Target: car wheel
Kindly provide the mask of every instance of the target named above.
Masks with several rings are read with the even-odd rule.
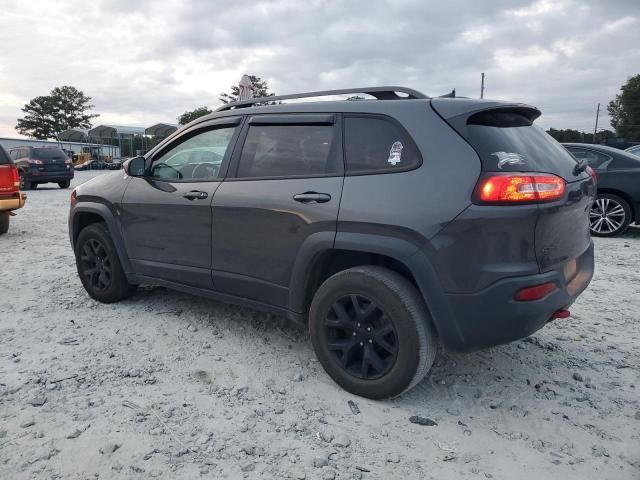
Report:
[[[84,288],[91,297],[103,303],[113,303],[129,297],[135,290],[135,286],[128,283],[126,276],[123,271],[114,245],[107,228],[103,224],[97,223],[85,227],[80,233],[75,245],[75,251],[77,270]]]
[[[10,216],[8,212],[0,212],[0,235],[3,234],[7,233],[7,232],[9,228],[10,220]]]
[[[590,230],[593,236],[608,237],[617,235],[625,231],[631,220],[631,210],[629,204],[622,198],[616,195],[605,193],[597,196],[591,208],[589,216],[590,222]]]
[[[315,294],[310,308],[309,323],[311,340],[318,359],[331,378],[348,392],[361,396],[374,399],[385,398],[399,395],[411,388],[423,378],[432,366],[437,350],[437,342],[424,301],[417,289],[406,279],[397,273],[384,268],[372,266],[362,266],[353,268],[337,273],[325,281]]]
[[[58,182],[58,184],[61,189],[65,189],[69,187],[71,182],[69,181],[71,180],[66,180],[64,181]]]

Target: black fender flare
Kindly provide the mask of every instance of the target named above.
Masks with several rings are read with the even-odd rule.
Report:
[[[333,249],[358,251],[383,255],[394,259],[403,264],[410,271],[414,278],[431,315],[434,327],[442,341],[446,345],[458,338],[460,334],[451,309],[435,270],[426,253],[426,248],[421,248],[407,239],[373,233],[339,232],[334,236],[333,232],[319,232],[309,236],[301,246],[293,269],[289,292],[289,309],[303,314],[307,277],[314,260],[319,254]]]
[[[69,230],[72,247],[75,249],[75,239],[79,232],[77,231],[78,225],[79,214],[84,213],[90,213],[95,214],[101,217],[106,225],[116,249],[122,267],[130,282],[135,274],[128,256],[120,228],[113,212],[111,208],[103,203],[86,201],[77,202],[72,208],[69,219]]]

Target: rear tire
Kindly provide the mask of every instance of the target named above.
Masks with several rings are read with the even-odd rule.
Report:
[[[63,180],[65,181],[58,182],[58,186],[62,189],[66,189],[69,188],[71,182],[69,181],[71,180]]]
[[[28,180],[26,180],[21,174],[20,179],[20,189],[23,190],[30,190],[36,188],[37,184],[36,186],[32,181]]]
[[[80,233],[75,245],[75,252],[77,269],[82,283],[89,296],[102,303],[113,303],[129,297],[135,292],[136,286],[129,284],[123,270],[116,250],[107,228],[102,223],[95,223],[84,228]]]
[[[396,272],[376,266],[364,266],[353,268],[337,273],[325,281],[315,294],[310,308],[309,323],[311,340],[318,359],[330,377],[347,391],[356,395],[374,399],[397,396],[408,390],[421,381],[433,364],[438,348],[435,334],[423,298],[414,285]]]
[[[607,193],[597,195],[597,196],[591,208],[589,216],[590,222],[590,231],[593,236],[604,237],[611,237],[616,236],[624,232],[631,222],[631,208],[626,200],[616,195]]]
[[[3,234],[7,233],[9,228],[10,222],[10,216],[8,212],[0,212],[0,235]]]

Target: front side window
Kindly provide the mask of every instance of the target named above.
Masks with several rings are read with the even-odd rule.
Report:
[[[250,125],[240,158],[237,175],[240,178],[280,177],[291,176],[319,176],[335,174],[338,170],[336,162],[336,156],[332,154],[332,147],[334,136],[334,127],[330,125]]]
[[[154,160],[151,173],[154,178],[173,180],[210,180],[220,178],[220,170],[222,162],[235,131],[236,127],[226,127],[206,131],[195,134],[159,156]]]
[[[375,172],[391,172],[395,170],[406,170],[418,167],[422,160],[419,152],[413,141],[406,132],[392,121],[374,117],[346,117],[344,122],[345,140],[345,151],[346,173],[353,174]]]

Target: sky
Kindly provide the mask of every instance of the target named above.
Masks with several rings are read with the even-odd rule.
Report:
[[[593,131],[597,103],[601,103],[600,127],[609,128],[606,106],[630,76],[640,73],[640,0],[397,0],[339,1],[317,0],[188,0],[95,0],[90,2],[67,0],[0,0],[0,136],[19,136],[14,127],[24,104],[37,95],[46,95],[57,86],[72,85],[91,96],[97,123],[146,126],[161,122],[175,123],[178,115],[199,106],[218,107],[218,95],[238,83],[243,73],[261,76],[276,94],[361,86],[398,85],[412,87],[434,97],[456,89],[458,96],[479,97],[481,72],[486,72],[485,98],[525,102],[536,106],[544,113],[538,122],[541,126]]]

